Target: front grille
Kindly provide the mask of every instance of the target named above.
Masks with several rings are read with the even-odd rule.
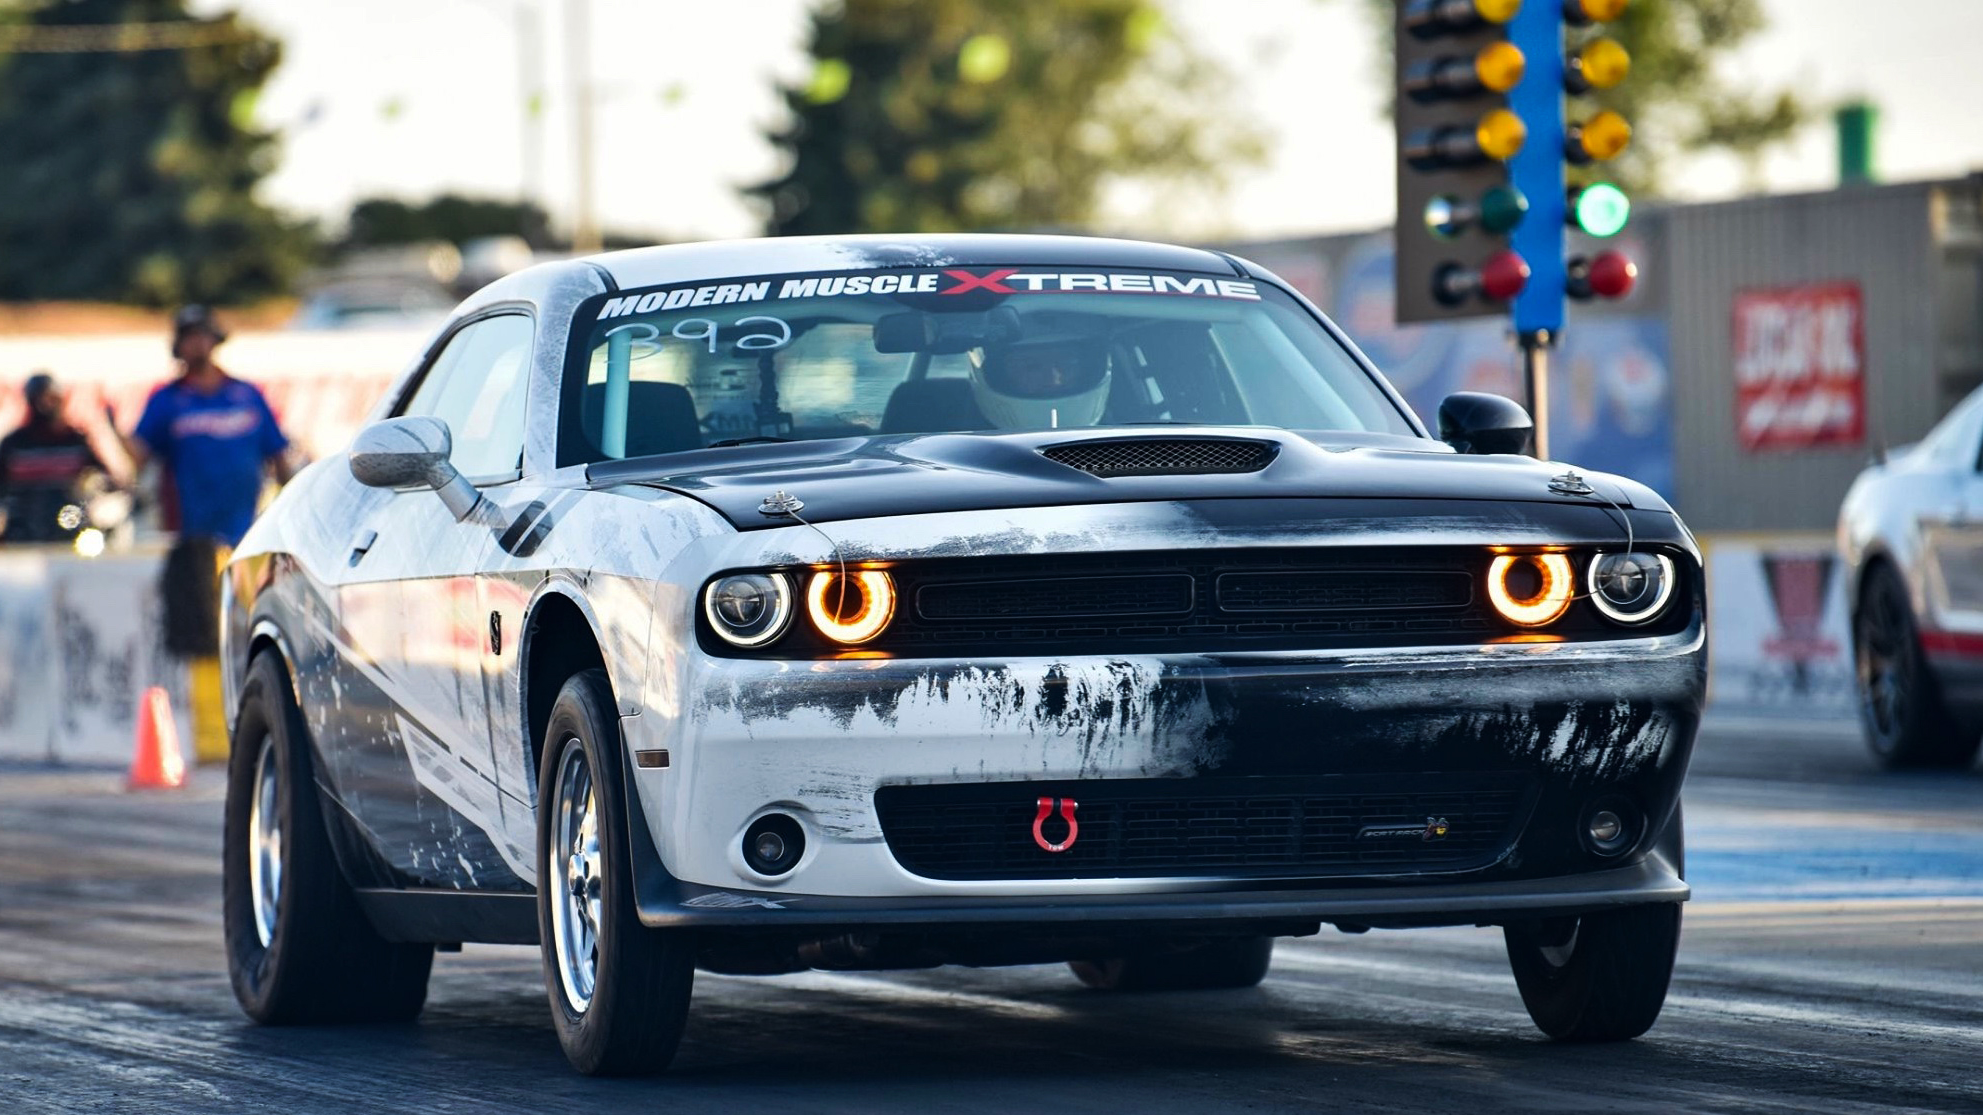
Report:
[[[1080,555],[1033,555],[904,563],[891,570],[905,605],[872,648],[912,656],[987,653],[1150,653],[1231,649],[1421,644],[1480,640],[1504,628],[1473,586],[1485,561],[1478,550],[1396,548],[1382,551],[1349,549],[1192,551]]]
[[[1263,469],[1273,460],[1278,448],[1273,442],[1237,439],[1136,438],[1132,439],[1087,441],[1051,446],[1040,451],[1053,461],[1101,477],[1257,472]]]
[[[1216,591],[1219,608],[1231,612],[1414,611],[1464,608],[1473,600],[1472,578],[1464,572],[1404,572],[1364,569],[1223,573],[1217,579]]]
[[[1162,616],[1189,613],[1194,602],[1194,580],[1185,573],[1065,578],[1046,580],[967,581],[922,585],[916,592],[917,614],[927,620],[1040,619],[1099,616]]]
[[[1425,775],[1417,786],[1399,787],[1400,777],[1215,778],[883,787],[875,799],[889,850],[906,870],[923,877],[950,880],[1200,876],[1306,878],[1468,871],[1492,865],[1513,845],[1527,816],[1531,791],[1519,775]],[[1073,798],[1080,832],[1071,847],[1057,854],[1039,848],[1032,831],[1041,797],[1055,801],[1042,833],[1051,844],[1066,838],[1057,803]]]

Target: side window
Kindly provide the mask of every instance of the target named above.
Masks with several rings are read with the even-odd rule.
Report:
[[[454,334],[400,414],[437,416],[448,424],[452,436],[454,465],[467,477],[478,478],[512,474],[520,468],[526,415],[526,394],[533,335],[532,320],[522,315],[503,315],[476,322]]]

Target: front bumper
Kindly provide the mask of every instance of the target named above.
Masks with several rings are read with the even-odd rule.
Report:
[[[1626,866],[1560,878],[1506,882],[1344,887],[1329,889],[1212,890],[1158,894],[1097,894],[1052,898],[955,895],[914,900],[741,892],[681,883],[669,877],[656,860],[648,858],[636,884],[639,918],[649,927],[852,933],[874,930],[930,928],[965,936],[975,928],[1103,931],[1161,926],[1183,931],[1212,922],[1327,922],[1350,927],[1383,928],[1500,924],[1517,920],[1591,913],[1631,905],[1686,901],[1691,890],[1681,877],[1676,851],[1657,850]]]
[[[1466,647],[1067,660],[770,662],[692,657],[666,717],[651,710],[623,719],[630,749],[668,749],[667,769],[628,769],[652,857],[638,885],[649,924],[826,924],[1261,917],[1491,919],[1495,911],[1580,908],[1684,898],[1677,867],[1660,868],[1652,839],[1672,816],[1694,737],[1705,681],[1705,632],[1700,616],[1677,635],[1581,643],[1515,642]],[[1271,787],[1277,777],[1463,778],[1470,772],[1527,779],[1532,802],[1516,841],[1491,863],[1458,873],[1312,873],[1300,878],[1237,878],[1216,871],[1078,878],[931,878],[906,870],[891,851],[874,799],[884,786],[1073,782],[1250,778]],[[742,833],[753,820],[775,810],[802,822],[808,849],[796,868],[778,880],[755,875],[741,857]],[[1629,853],[1606,861],[1585,850],[1578,833],[1590,801],[1620,795],[1642,811],[1645,836]]]

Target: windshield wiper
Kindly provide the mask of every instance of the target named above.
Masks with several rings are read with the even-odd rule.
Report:
[[[709,443],[706,447],[711,448],[733,447],[756,444],[779,443],[787,443],[794,439],[770,436],[754,436],[738,438],[724,439]]]

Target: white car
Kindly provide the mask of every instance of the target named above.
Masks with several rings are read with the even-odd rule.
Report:
[[[1836,534],[1846,573],[1861,719],[1872,753],[1883,766],[1962,768],[1971,764],[1983,739],[1983,388],[1962,402],[1919,443],[1899,449],[1861,473],[1843,501]]]
[[[1251,987],[1268,971],[1272,937],[1340,928],[1503,925],[1516,983],[1537,1025],[1563,1040],[1626,1040],[1652,1025],[1664,1000],[1686,897],[1678,798],[1704,695],[1705,633],[1700,555],[1679,517],[1645,486],[1519,456],[1532,424],[1509,400],[1463,392],[1445,402],[1436,439],[1334,326],[1267,271],[1218,252],[1095,238],[955,235],[678,245],[544,264],[498,281],[462,305],[344,454],[322,460],[287,487],[234,553],[224,585],[224,662],[236,714],[224,853],[228,954],[239,1001],[260,1022],[402,1019],[420,1011],[435,946],[465,941],[540,944],[555,1027],[572,1063],[586,1073],[652,1072],[675,1050],[695,968],[738,974],[1066,961],[1104,990]]]

